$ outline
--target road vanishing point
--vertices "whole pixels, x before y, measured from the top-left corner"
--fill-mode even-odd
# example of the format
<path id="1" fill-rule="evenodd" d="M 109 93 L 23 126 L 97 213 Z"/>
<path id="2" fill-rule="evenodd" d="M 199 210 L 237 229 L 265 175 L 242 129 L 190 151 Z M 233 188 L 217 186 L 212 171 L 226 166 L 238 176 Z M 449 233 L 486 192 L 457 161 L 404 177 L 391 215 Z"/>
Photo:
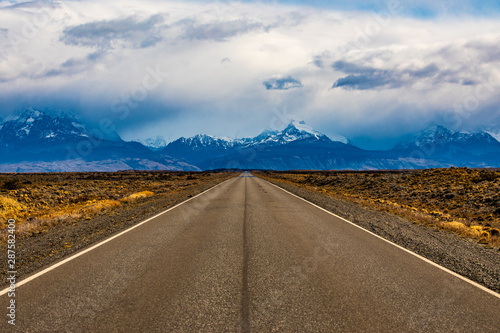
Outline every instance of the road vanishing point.
<path id="1" fill-rule="evenodd" d="M 244 173 L 79 253 L 57 263 L 19 283 L 16 292 L 16 327 L 9 326 L 5 315 L 1 331 L 34 332 L 500 332 L 500 296 L 435 265 L 257 177 Z M 4 290 L 1 299 L 6 315 L 9 300 Z"/>

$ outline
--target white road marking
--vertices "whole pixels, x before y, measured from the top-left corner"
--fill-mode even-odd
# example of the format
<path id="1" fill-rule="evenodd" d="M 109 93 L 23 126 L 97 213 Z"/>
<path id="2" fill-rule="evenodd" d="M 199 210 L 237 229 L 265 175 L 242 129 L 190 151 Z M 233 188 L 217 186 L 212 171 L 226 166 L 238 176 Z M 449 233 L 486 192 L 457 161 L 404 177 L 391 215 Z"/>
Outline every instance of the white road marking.
<path id="1" fill-rule="evenodd" d="M 260 178 L 261 179 L 289 194 L 299 199 L 304 201 L 317 208 L 358 228 L 388 243 L 418 258 L 464 281 L 500 299 L 500 294 L 481 285 L 469 279 L 438 264 L 428 259 L 405 248 L 382 237 L 352 222 L 325 209 L 325 208 L 319 206 L 278 186 L 264 179 Z"/>
<path id="2" fill-rule="evenodd" d="M 215 188 L 233 179 L 231 178 L 208 189 L 168 209 L 129 228 L 94 245 L 63 260 L 54 264 L 39 272 L 15 284 L 17 288 L 33 280 L 70 261 L 107 243 L 116 238 L 164 214 L 178 207 Z M 477 283 L 431 261 L 426 258 L 411 251 L 376 234 L 363 228 L 356 224 L 321 207 L 270 182 L 260 178 L 275 187 L 325 212 L 350 224 L 386 242 L 422 260 L 458 278 L 500 299 L 500 294 L 497 293 Z M 1 291 L 0 292 L 0 296 L 8 293 L 10 288 L 8 287 Z"/>
<path id="3" fill-rule="evenodd" d="M 35 274 L 26 278 L 21 281 L 16 283 L 16 289 L 21 286 L 41 276 L 66 263 L 105 244 L 126 233 L 156 218 L 178 207 L 215 188 L 221 185 L 234 178 L 231 178 L 210 188 L 168 209 L 133 226 L 96 244 L 63 260 L 58 262 Z M 6 294 L 11 288 L 6 288 L 0 292 L 0 296 Z"/>

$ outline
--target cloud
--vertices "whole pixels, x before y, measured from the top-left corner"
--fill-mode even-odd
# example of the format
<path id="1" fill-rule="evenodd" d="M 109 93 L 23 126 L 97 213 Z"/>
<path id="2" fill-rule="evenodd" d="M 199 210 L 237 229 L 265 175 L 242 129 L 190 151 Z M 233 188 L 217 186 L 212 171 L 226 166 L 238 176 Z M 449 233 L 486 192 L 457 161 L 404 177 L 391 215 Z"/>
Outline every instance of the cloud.
<path id="1" fill-rule="evenodd" d="M 87 55 L 86 57 L 82 58 L 71 58 L 65 61 L 61 66 L 63 68 L 72 68 L 85 67 L 85 65 L 90 63 L 94 63 L 98 61 L 103 58 L 106 54 L 106 52 L 102 51 L 97 51 Z"/>
<path id="2" fill-rule="evenodd" d="M 0 27 L 0 43 L 2 44 L 6 42 L 8 42 L 8 36 L 9 30 L 5 28 Z M 0 50 L 0 59 L 4 58 L 5 56 L 5 50 L 1 49 Z"/>
<path id="3" fill-rule="evenodd" d="M 357 64 L 341 60 L 333 63 L 332 66 L 335 70 L 350 74 L 372 74 L 376 72 L 377 71 L 376 69 L 361 65 L 357 65 Z"/>
<path id="4" fill-rule="evenodd" d="M 118 47 L 145 48 L 153 46 L 162 40 L 161 35 L 161 30 L 164 20 L 162 14 L 155 14 L 146 19 L 141 21 L 137 17 L 133 16 L 121 19 L 96 21 L 66 28 L 63 32 L 63 36 L 61 39 L 64 43 L 72 45 L 97 47 L 104 48 Z"/>
<path id="5" fill-rule="evenodd" d="M 102 50 L 98 50 L 89 54 L 84 57 L 80 58 L 71 58 L 62 63 L 59 67 L 55 68 L 49 69 L 43 72 L 35 77 L 39 79 L 65 75 L 69 76 L 84 72 L 90 71 L 97 64 L 103 59 L 105 58 L 108 52 Z"/>
<path id="6" fill-rule="evenodd" d="M 295 79 L 290 76 L 289 76 L 285 78 L 274 79 L 270 79 L 263 82 L 263 84 L 266 88 L 268 90 L 286 90 L 294 88 L 300 88 L 302 87 L 302 83 L 298 80 Z"/>
<path id="7" fill-rule="evenodd" d="M 500 62 L 500 38 L 495 39 L 497 40 L 491 41 L 483 41 L 479 40 L 473 41 L 466 43 L 465 47 L 471 50 L 475 51 L 476 54 L 482 62 L 489 62 L 487 63 L 496 62 Z"/>
<path id="8" fill-rule="evenodd" d="M 319 68 L 323 68 L 324 67 L 324 63 L 322 57 L 323 56 L 317 55 L 313 57 L 313 64 Z"/>
<path id="9" fill-rule="evenodd" d="M 192 40 L 211 40 L 220 42 L 225 41 L 233 37 L 247 33 L 252 31 L 264 29 L 264 25 L 259 22 L 253 22 L 246 19 L 241 19 L 219 22 L 214 22 L 203 24 L 201 24 L 192 19 L 180 21 L 180 25 L 184 26 L 184 32 L 183 37 Z"/>
<path id="10" fill-rule="evenodd" d="M 336 88 L 341 87 L 345 89 L 363 90 L 372 89 L 378 87 L 387 85 L 391 83 L 391 79 L 389 71 L 381 71 L 381 72 L 370 74 L 372 75 L 349 75 L 345 77 L 339 79 L 333 84 L 332 88 Z M 392 87 L 395 87 L 394 82 L 392 80 Z"/>
<path id="11" fill-rule="evenodd" d="M 60 4 L 56 2 L 52 1 L 36 0 L 38 1 L 28 1 L 17 3 L 13 3 L 13 4 L 2 7 L 2 1 L 0 1 L 0 10 L 12 10 L 12 9 L 16 10 L 33 11 L 31 10 L 38 11 L 42 10 L 45 8 L 56 8 L 60 7 Z"/>
<path id="12" fill-rule="evenodd" d="M 405 132 L 417 131 L 431 123 L 437 123 L 441 114 L 457 113 L 455 106 L 461 104 L 463 122 L 455 126 L 465 128 L 473 119 L 475 127 L 500 125 L 497 114 L 500 103 L 499 70 L 500 20 L 495 16 L 468 14 L 453 15 L 452 9 L 469 1 L 420 1 L 400 0 L 400 12 L 389 17 L 382 14 L 383 23 L 373 13 L 386 10 L 390 2 L 383 0 L 342 1 L 338 0 L 291 1 L 257 0 L 239 1 L 119 0 L 99 1 L 95 0 L 59 1 L 57 7 L 42 13 L 35 4 L 24 5 L 19 1 L 0 2 L 1 29 L 0 38 L 0 116 L 30 106 L 44 109 L 73 110 L 96 123 L 110 117 L 119 134 L 129 138 L 161 135 L 171 139 L 203 132 L 216 135 L 245 137 L 258 134 L 260 129 L 271 126 L 286 113 L 295 115 L 327 134 L 338 132 L 354 139 L 364 136 L 367 142 L 375 138 L 396 137 Z M 431 14 L 410 14 L 418 6 L 431 8 Z M 157 68 L 163 74 L 156 80 L 151 75 Z M 20 43 L 12 45 L 12 36 L 20 36 Z"/>
<path id="13" fill-rule="evenodd" d="M 412 68 L 400 69 L 392 69 L 388 70 L 358 65 L 353 63 L 342 61 L 337 61 L 331 66 L 336 70 L 350 75 L 337 79 L 331 88 L 337 88 L 341 87 L 350 90 L 367 90 L 382 87 L 392 89 L 411 86 L 422 80 L 429 79 L 435 84 L 445 82 L 466 85 L 475 85 L 474 79 L 463 78 L 460 72 L 452 70 L 441 71 L 435 63 L 431 63 L 424 67 L 416 69 Z"/>

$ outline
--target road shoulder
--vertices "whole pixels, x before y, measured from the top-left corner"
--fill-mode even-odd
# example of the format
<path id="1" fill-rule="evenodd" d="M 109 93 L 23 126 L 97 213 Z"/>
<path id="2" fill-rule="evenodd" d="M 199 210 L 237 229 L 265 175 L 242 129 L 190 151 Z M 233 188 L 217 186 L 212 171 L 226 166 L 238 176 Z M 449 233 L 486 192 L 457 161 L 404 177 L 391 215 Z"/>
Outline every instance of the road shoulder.
<path id="1" fill-rule="evenodd" d="M 236 175 L 225 175 L 221 178 L 217 177 L 210 181 L 186 188 L 171 194 L 146 198 L 139 200 L 132 206 L 114 210 L 111 214 L 96 216 L 89 220 L 83 220 L 73 223 L 56 225 L 35 236 L 19 238 L 17 244 L 17 278 L 20 280 L 66 257 L 82 250 L 161 212 L 178 204 L 231 178 Z M 0 262 L 0 286 L 7 286 L 7 261 Z M 6 248 L 5 243 L 1 248 Z M 71 247 L 65 245 L 71 243 Z"/>
<path id="2" fill-rule="evenodd" d="M 389 213 L 374 210 L 355 203 L 334 198 L 290 184 L 266 179 L 276 185 L 350 221 L 392 242 L 399 245 L 494 291 L 500 292 L 500 253 L 492 249 L 488 249 L 473 241 L 445 232 L 419 225 Z"/>

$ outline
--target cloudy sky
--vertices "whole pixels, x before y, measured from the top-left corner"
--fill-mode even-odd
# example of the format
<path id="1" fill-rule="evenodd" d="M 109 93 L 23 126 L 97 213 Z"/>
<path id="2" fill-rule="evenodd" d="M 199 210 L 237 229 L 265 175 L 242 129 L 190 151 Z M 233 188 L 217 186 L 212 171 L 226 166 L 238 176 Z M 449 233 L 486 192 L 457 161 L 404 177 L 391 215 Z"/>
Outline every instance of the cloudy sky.
<path id="1" fill-rule="evenodd" d="M 389 147 L 403 134 L 438 124 L 456 130 L 472 131 L 483 130 L 500 131 L 500 3 L 496 1 L 416 1 L 402 0 L 326 1 L 197 1 L 81 0 L 77 1 L 0 1 L 0 116 L 5 117 L 28 107 L 76 113 L 84 120 L 97 124 L 109 120 L 123 138 L 130 139 L 162 135 L 168 140 L 200 133 L 233 137 L 254 136 L 265 128 L 280 129 L 292 119 L 304 120 L 314 128 L 328 135 L 343 134 L 365 148 Z"/>

